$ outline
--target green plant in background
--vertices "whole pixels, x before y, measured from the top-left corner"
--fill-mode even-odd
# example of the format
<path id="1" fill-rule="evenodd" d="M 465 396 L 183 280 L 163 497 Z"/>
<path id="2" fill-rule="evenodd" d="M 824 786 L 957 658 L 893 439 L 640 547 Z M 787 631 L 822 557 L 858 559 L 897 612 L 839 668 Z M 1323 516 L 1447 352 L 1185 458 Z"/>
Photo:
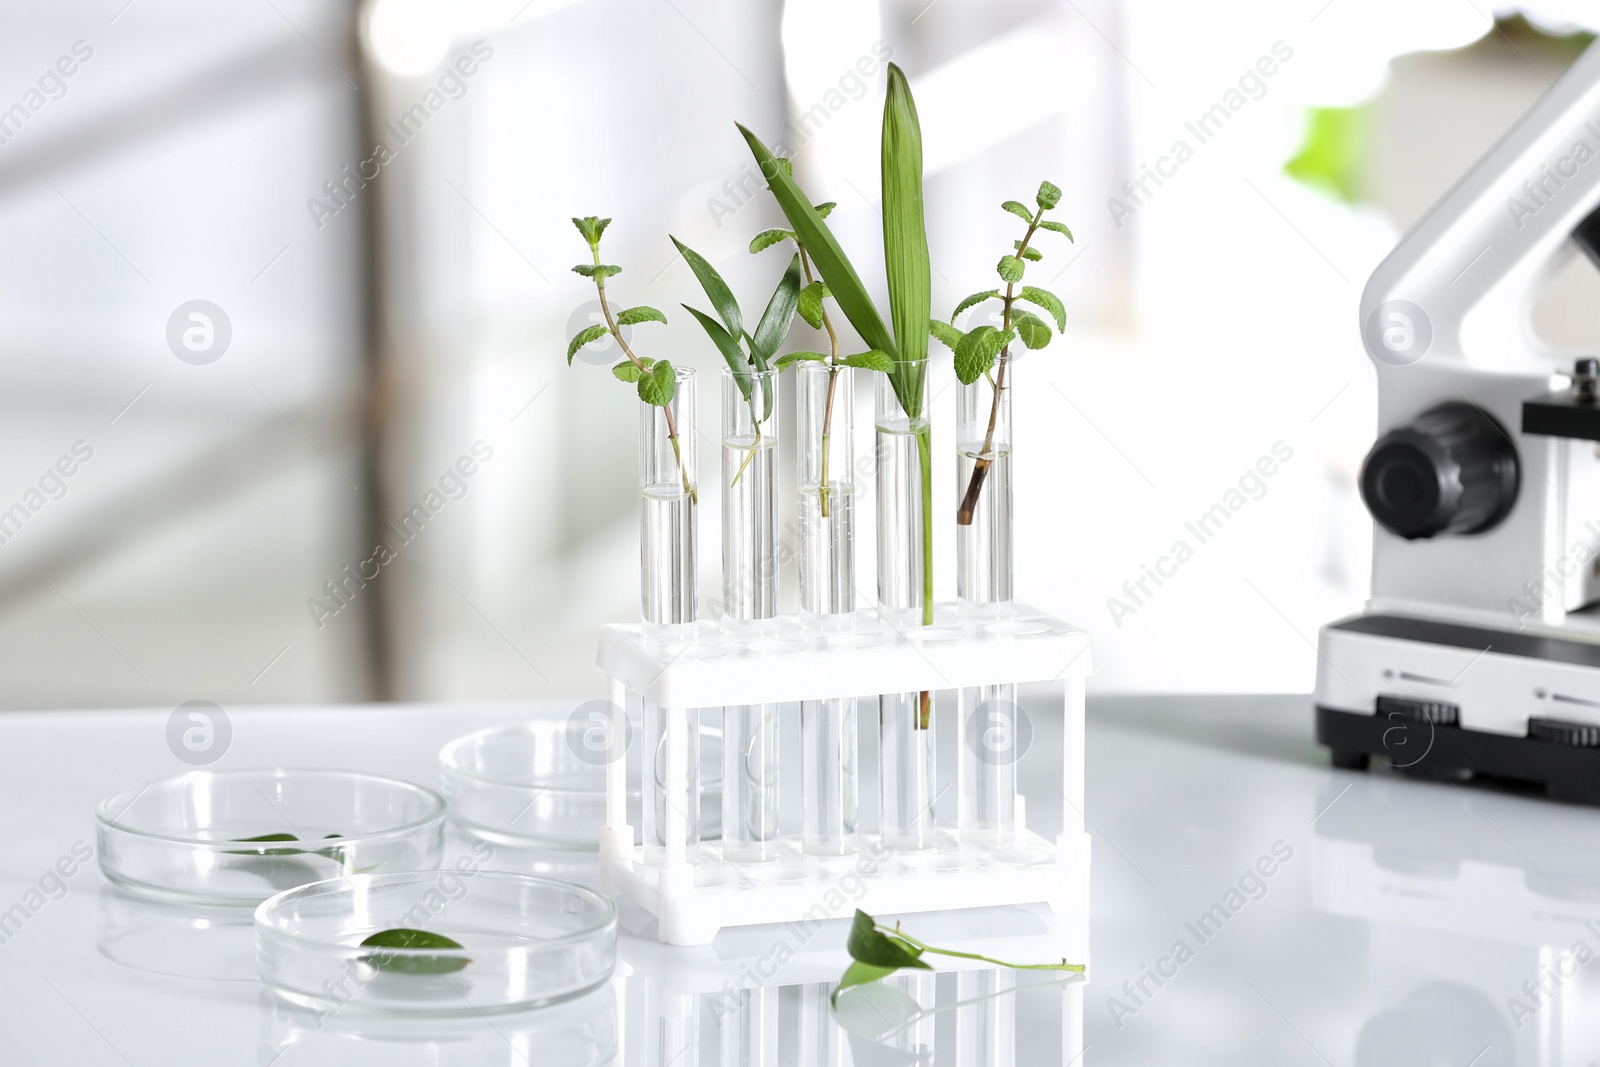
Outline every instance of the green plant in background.
<path id="1" fill-rule="evenodd" d="M 836 1006 L 839 995 L 847 989 L 876 982 L 902 969 L 934 970 L 923 958 L 926 953 L 985 962 L 1015 970 L 1038 970 L 1083 973 L 1085 965 L 1068 963 L 1065 959 L 1053 964 L 1015 964 L 979 954 L 937 948 L 905 933 L 897 922 L 892 928 L 879 923 L 871 916 L 857 908 L 846 946 L 852 961 L 830 998 Z"/>
<path id="2" fill-rule="evenodd" d="M 683 466 L 677 428 L 669 407 L 676 390 L 675 370 L 668 361 L 636 356 L 621 332 L 621 327 L 650 322 L 667 323 L 666 317 L 658 309 L 640 305 L 614 314 L 607 299 L 606 279 L 621 273 L 621 267 L 602 264 L 599 255 L 601 236 L 612 220 L 591 216 L 571 219 L 590 248 L 592 263 L 573 266 L 574 272 L 594 281 L 605 322 L 589 326 L 578 332 L 569 342 L 567 360 L 569 367 L 579 349 L 608 335 L 613 337 L 626 358 L 611 368 L 613 375 L 623 382 L 636 385 L 637 395 L 643 403 L 664 408 L 669 439 L 676 457 L 684 488 L 692 505 L 699 502 L 689 473 Z"/>
<path id="3" fill-rule="evenodd" d="M 799 244 L 816 267 L 828 293 L 871 351 L 888 357 L 890 380 L 899 404 L 915 430 L 921 467 L 921 492 L 923 504 L 923 625 L 933 622 L 933 589 L 931 435 L 924 411 L 928 329 L 931 302 L 930 271 L 922 202 L 922 151 L 920 127 L 907 80 L 898 65 L 890 63 L 881 144 L 884 249 L 893 331 L 885 324 L 861 279 L 825 222 L 823 213 L 803 194 L 787 166 L 750 129 L 738 126 Z"/>
<path id="4" fill-rule="evenodd" d="M 993 443 L 1010 356 L 1010 344 L 1019 338 L 1030 351 L 1048 346 L 1052 337 L 1048 324 L 1017 304 L 1026 301 L 1049 313 L 1059 333 L 1065 329 L 1065 307 L 1059 298 L 1045 289 L 1022 285 L 1027 263 L 1041 261 L 1042 253 L 1031 244 L 1040 229 L 1073 238 L 1066 224 L 1043 217 L 1060 203 L 1061 189 L 1046 180 L 1040 185 L 1035 198 L 1037 211 L 1016 200 L 1004 201 L 1001 208 L 1028 223 L 1022 238 L 1014 242 L 1014 251 L 1001 257 L 995 270 L 1006 284 L 1003 294 L 996 288 L 975 293 L 962 300 L 951 314 L 949 324 L 935 319 L 929 324 L 932 336 L 953 350 L 956 376 L 966 386 L 986 377 L 994 393 L 984 441 L 958 509 L 957 524 L 970 526 L 990 466 Z M 963 334 L 953 323 L 962 312 L 991 300 L 1002 301 L 1002 325 L 982 324 Z"/>
<path id="5" fill-rule="evenodd" d="M 769 390 L 755 391 L 753 373 L 765 373 L 773 368 L 772 358 L 789 333 L 800 298 L 801 286 L 801 256 L 795 255 L 773 293 L 753 334 L 744 330 L 742 312 L 725 281 L 710 263 L 674 237 L 673 243 L 689 265 L 718 315 L 716 319 L 686 304 L 681 305 L 696 318 L 724 359 L 751 413 L 756 438 L 731 484 L 736 484 L 761 445 L 763 425 L 773 416 L 773 393 Z"/>
<path id="6" fill-rule="evenodd" d="M 1305 137 L 1299 152 L 1284 165 L 1284 173 L 1345 203 L 1356 203 L 1368 196 L 1369 148 L 1371 144 L 1371 105 L 1359 105 L 1354 107 L 1308 109 Z"/>
<path id="7" fill-rule="evenodd" d="M 841 357 L 839 337 L 825 303 L 830 295 L 825 283 L 814 275 L 810 255 L 794 230 L 769 229 L 757 234 L 750 243 L 749 249 L 752 255 L 790 240 L 798 250 L 795 257 L 803 274 L 804 286 L 798 293 L 797 312 L 811 328 L 823 330 L 828 337 L 829 349 L 827 353 L 803 350 L 788 353 L 778 358 L 775 365 L 780 371 L 801 362 L 812 361 L 823 363 L 829 371 L 826 403 L 821 431 L 819 504 L 822 517 L 830 517 L 829 463 L 836 380 L 840 372 L 851 367 L 890 374 L 895 365 L 888 355 L 876 349 Z M 819 217 L 825 219 L 835 206 L 832 202 L 813 206 Z M 777 164 L 792 175 L 788 160 L 778 159 Z"/>

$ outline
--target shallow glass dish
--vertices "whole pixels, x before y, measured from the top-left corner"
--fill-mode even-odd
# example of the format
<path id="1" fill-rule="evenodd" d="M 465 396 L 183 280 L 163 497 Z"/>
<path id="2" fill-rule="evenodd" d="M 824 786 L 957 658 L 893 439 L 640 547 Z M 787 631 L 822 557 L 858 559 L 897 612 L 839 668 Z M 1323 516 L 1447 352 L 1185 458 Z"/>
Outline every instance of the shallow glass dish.
<path id="1" fill-rule="evenodd" d="M 596 850 L 605 818 L 605 766 L 602 752 L 594 748 L 598 723 L 577 715 L 571 720 L 537 719 L 481 730 L 449 742 L 439 753 L 441 791 L 448 800 L 450 820 L 472 836 L 515 847 Z M 720 803 L 722 768 L 720 728 L 701 726 L 702 837 L 720 838 Z M 625 758 L 629 767 L 628 820 L 639 834 L 642 807 L 638 785 L 637 721 L 631 721 Z"/>
<path id="2" fill-rule="evenodd" d="M 616 960 L 617 910 L 611 900 L 585 887 L 553 879 L 512 873 L 448 869 L 442 871 L 353 876 L 307 885 L 277 895 L 256 909 L 257 972 L 264 985 L 289 1002 L 319 1011 L 444 1016 L 466 1016 L 522 1010 L 563 1001 L 588 992 L 610 979 Z M 461 948 L 377 948 L 360 943 L 380 931 L 399 928 L 424 931 L 456 941 Z"/>
<path id="3" fill-rule="evenodd" d="M 101 800 L 97 810 L 98 860 L 108 880 L 131 891 L 166 900 L 214 905 L 253 906 L 286 889 L 348 873 L 424 870 L 438 866 L 442 849 L 445 802 L 433 791 L 396 779 L 361 773 L 324 770 L 266 769 L 254 770 L 196 771 L 135 786 Z"/>

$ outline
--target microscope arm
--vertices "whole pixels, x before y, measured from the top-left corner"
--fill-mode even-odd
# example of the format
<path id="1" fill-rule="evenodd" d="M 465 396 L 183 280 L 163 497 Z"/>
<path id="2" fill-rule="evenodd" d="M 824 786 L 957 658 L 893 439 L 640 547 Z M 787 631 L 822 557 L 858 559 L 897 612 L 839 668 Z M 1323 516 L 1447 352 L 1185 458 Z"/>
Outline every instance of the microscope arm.
<path id="1" fill-rule="evenodd" d="M 1496 369 L 1547 372 L 1554 369 L 1553 354 L 1540 349 L 1528 325 L 1530 293 L 1566 241 L 1600 205 L 1600 43 L 1590 47 L 1573 66 L 1396 247 L 1372 275 L 1362 296 L 1360 314 L 1369 355 L 1380 365 L 1454 359 Z M 1396 300 L 1420 308 L 1432 342 L 1408 358 L 1383 349 L 1382 328 Z"/>

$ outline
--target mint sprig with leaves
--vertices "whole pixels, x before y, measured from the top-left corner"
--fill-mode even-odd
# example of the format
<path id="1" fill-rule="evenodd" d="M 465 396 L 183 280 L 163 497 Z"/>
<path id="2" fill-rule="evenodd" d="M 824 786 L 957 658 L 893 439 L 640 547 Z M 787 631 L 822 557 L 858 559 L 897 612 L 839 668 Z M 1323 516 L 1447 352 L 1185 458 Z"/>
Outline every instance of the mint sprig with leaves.
<path id="1" fill-rule="evenodd" d="M 731 482 L 735 486 L 763 441 L 762 427 L 773 415 L 773 393 L 769 390 L 756 391 L 753 374 L 772 370 L 772 357 L 788 335 L 798 306 L 801 289 L 800 256 L 794 256 L 772 295 L 753 333 L 744 329 L 744 315 L 726 282 L 706 259 L 674 237 L 673 243 L 690 267 L 716 312 L 716 318 L 686 304 L 681 305 L 698 321 L 724 359 L 750 411 L 754 430 L 754 442 Z"/>
<path id="2" fill-rule="evenodd" d="M 750 243 L 750 253 L 755 254 L 775 245 L 792 242 L 797 250 L 790 270 L 797 262 L 805 284 L 798 292 L 797 313 L 811 328 L 825 331 L 830 346 L 827 353 L 805 350 L 790 352 L 778 358 L 775 365 L 780 371 L 802 362 L 820 362 L 828 368 L 828 382 L 820 442 L 819 501 L 821 517 L 830 518 L 830 467 L 831 433 L 837 377 L 847 367 L 892 374 L 895 362 L 885 353 L 874 349 L 841 357 L 839 337 L 825 302 L 832 295 L 823 281 L 815 275 L 809 254 L 804 244 L 794 231 L 785 229 L 768 229 L 756 235 Z M 829 201 L 813 207 L 819 218 L 826 218 L 836 205 Z M 790 169 L 789 160 L 779 159 L 777 163 L 786 170 Z"/>
<path id="3" fill-rule="evenodd" d="M 934 319 L 930 324 L 930 335 L 954 351 L 956 376 L 966 386 L 986 377 L 994 392 L 985 439 L 958 509 L 957 524 L 970 526 L 988 472 L 1012 343 L 1019 339 L 1028 350 L 1041 349 L 1052 340 L 1049 324 L 1019 304 L 1027 301 L 1050 315 L 1058 332 L 1064 332 L 1066 315 L 1062 301 L 1050 291 L 1022 284 L 1028 263 L 1041 261 L 1042 253 L 1031 244 L 1040 230 L 1059 233 L 1072 242 L 1072 232 L 1061 222 L 1045 218 L 1045 213 L 1058 205 L 1062 194 L 1058 187 L 1047 181 L 1041 183 L 1035 198 L 1037 211 L 1016 200 L 1006 200 L 1000 207 L 1028 223 L 1022 238 L 998 262 L 995 270 L 1006 286 L 1003 294 L 998 288 L 977 292 L 959 302 L 947 323 Z M 968 309 L 992 300 L 1002 301 L 1002 325 L 982 324 L 965 333 L 954 326 L 955 319 Z"/>
<path id="4" fill-rule="evenodd" d="M 697 494 L 689 471 L 684 468 L 677 427 L 670 406 L 676 387 L 675 370 L 669 361 L 636 356 L 621 332 L 621 327 L 650 322 L 667 323 L 665 315 L 655 308 L 641 305 L 614 314 L 607 298 L 606 279 L 621 273 L 622 268 L 601 263 L 599 253 L 601 238 L 612 219 L 590 216 L 571 219 L 590 248 L 592 263 L 575 265 L 571 270 L 594 281 L 605 322 L 581 329 L 569 342 L 567 360 L 569 367 L 579 349 L 609 335 L 614 339 L 626 358 L 611 368 L 613 375 L 623 382 L 635 385 L 639 399 L 646 404 L 663 408 L 670 442 L 678 465 L 684 489 L 692 505 L 698 503 Z"/>
<path id="5" fill-rule="evenodd" d="M 831 1002 L 836 1006 L 839 995 L 847 989 L 876 982 L 902 969 L 934 970 L 922 957 L 929 954 L 980 961 L 1015 970 L 1043 970 L 1082 973 L 1085 965 L 1068 963 L 1064 958 L 1059 963 L 1041 964 L 1017 964 L 978 954 L 938 948 L 921 941 L 902 930 L 898 922 L 892 928 L 879 923 L 870 915 L 857 908 L 846 946 L 852 961 L 831 996 Z"/>

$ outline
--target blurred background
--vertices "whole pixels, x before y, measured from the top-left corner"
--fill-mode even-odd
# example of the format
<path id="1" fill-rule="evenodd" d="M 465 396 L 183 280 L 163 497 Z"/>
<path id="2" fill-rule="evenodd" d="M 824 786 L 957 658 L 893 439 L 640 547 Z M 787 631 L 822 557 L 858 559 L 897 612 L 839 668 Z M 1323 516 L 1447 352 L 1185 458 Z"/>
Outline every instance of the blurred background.
<path id="1" fill-rule="evenodd" d="M 757 308 L 784 264 L 745 251 L 752 234 L 778 222 L 733 122 L 788 145 L 808 193 L 840 204 L 831 221 L 871 284 L 881 289 L 876 143 L 887 60 L 908 71 L 924 125 L 936 314 L 987 284 L 1015 226 L 997 204 L 1056 181 L 1075 237 L 1034 267 L 1069 304 L 1068 334 L 1023 362 L 1018 404 L 1018 587 L 1025 599 L 1094 632 L 1098 690 L 1309 691 L 1317 625 L 1358 608 L 1366 593 L 1370 530 L 1353 481 L 1374 430 L 1374 388 L 1355 324 L 1360 287 L 1394 242 L 1572 61 L 1600 23 L 1600 4 L 1412 0 L 490 0 L 59 0 L 7 10 L 0 47 L 0 706 L 9 708 L 598 695 L 594 628 L 637 616 L 636 401 L 606 373 L 610 351 L 564 365 L 566 338 L 595 319 L 572 215 L 612 216 L 606 244 L 620 300 L 666 309 L 672 325 L 639 328 L 640 349 L 702 370 L 701 409 L 713 419 L 717 356 L 677 304 L 700 296 L 668 233 L 701 250 Z M 1574 261 L 1534 309 L 1535 328 L 1553 343 L 1595 351 L 1600 278 Z M 1184 525 L 1237 489 L 1248 501 L 1202 545 Z M 718 590 L 716 494 L 702 513 L 702 598 Z M 950 355 L 935 345 L 935 426 L 952 418 Z M 1172 577 L 1136 584 L 1181 539 L 1195 551 Z M 955 510 L 949 436 L 936 469 L 939 516 Z M 953 531 L 939 523 L 940 596 L 953 596 Z M 1240 479 L 1273 452 L 1288 457 L 1268 479 Z M 857 579 L 874 587 L 869 550 Z"/>

